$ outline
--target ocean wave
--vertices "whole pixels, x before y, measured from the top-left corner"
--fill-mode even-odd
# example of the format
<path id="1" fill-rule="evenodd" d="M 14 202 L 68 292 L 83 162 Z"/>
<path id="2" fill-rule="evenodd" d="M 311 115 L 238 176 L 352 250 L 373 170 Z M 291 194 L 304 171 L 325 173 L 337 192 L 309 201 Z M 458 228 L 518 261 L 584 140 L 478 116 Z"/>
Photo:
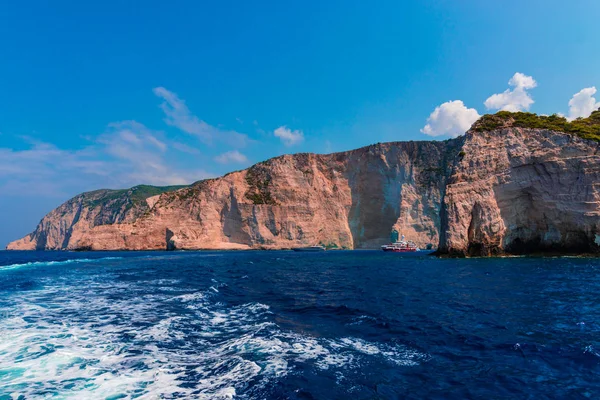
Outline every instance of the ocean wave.
<path id="1" fill-rule="evenodd" d="M 72 259 L 61 261 L 40 261 L 24 263 L 12 264 L 8 265 L 0 266 L 0 270 L 8 270 L 21 268 L 25 267 L 48 266 L 66 265 L 74 263 L 88 263 L 122 259 L 122 257 L 105 257 L 103 258 L 90 259 L 86 258 L 76 259 Z"/>
<path id="2" fill-rule="evenodd" d="M 368 362 L 375 361 L 411 367 L 427 360 L 428 356 L 399 344 L 377 343 L 351 337 L 319 338 L 283 329 L 273 321 L 271 307 L 257 302 L 235 305 L 220 303 L 219 293 L 210 289 L 177 295 L 152 293 L 142 282 L 116 284 L 111 282 L 63 282 L 62 287 L 50 286 L 13 297 L 11 305 L 2 310 L 7 314 L 0 326 L 0 393 L 32 398 L 40 396 L 59 396 L 63 398 L 168 398 L 181 397 L 205 399 L 264 398 L 269 388 L 274 382 L 303 368 L 313 368 L 317 371 L 355 371 Z M 223 287 L 217 282 L 208 282 L 214 286 Z"/>

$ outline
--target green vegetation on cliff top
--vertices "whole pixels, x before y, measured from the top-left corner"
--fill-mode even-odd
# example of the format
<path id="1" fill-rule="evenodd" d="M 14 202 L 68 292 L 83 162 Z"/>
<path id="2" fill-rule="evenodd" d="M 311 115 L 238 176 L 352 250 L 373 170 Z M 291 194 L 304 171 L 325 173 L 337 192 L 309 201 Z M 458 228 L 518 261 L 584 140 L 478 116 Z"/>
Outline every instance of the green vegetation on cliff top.
<path id="1" fill-rule="evenodd" d="M 600 141 L 600 109 L 595 111 L 587 118 L 578 118 L 570 122 L 564 117 L 555 114 L 548 116 L 544 116 L 526 112 L 515 112 L 501 111 L 495 114 L 486 114 L 473 124 L 471 130 L 476 132 L 491 131 L 504 128 L 515 127 L 535 129 L 544 129 L 572 134 L 588 140 Z M 92 208 L 102 205 L 110 205 L 109 208 L 120 209 L 123 205 L 127 209 L 139 204 L 144 205 L 147 198 L 167 192 L 175 191 L 190 186 L 180 185 L 159 187 L 148 185 L 140 185 L 127 189 L 116 190 L 104 189 L 83 193 L 85 205 Z M 275 205 L 276 201 L 272 197 L 269 189 L 270 179 L 266 171 L 256 168 L 252 168 L 247 171 L 246 180 L 249 186 L 249 190 L 245 196 L 255 204 L 262 204 Z M 254 166 L 268 166 L 273 160 L 271 159 Z M 194 185 L 202 184 L 205 181 L 198 181 Z"/>
<path id="2" fill-rule="evenodd" d="M 165 192 L 174 191 L 188 186 L 185 185 L 179 185 L 159 187 L 148 185 L 139 185 L 128 189 L 114 190 L 106 189 L 85 193 L 89 197 L 86 202 L 86 206 L 93 208 L 101 204 L 105 204 L 111 201 L 116 201 L 119 203 L 124 203 L 128 202 L 130 206 L 144 202 L 148 198 Z"/>
<path id="3" fill-rule="evenodd" d="M 587 118 L 578 118 L 570 122 L 564 117 L 554 114 L 550 116 L 543 116 L 532 113 L 501 111 L 495 114 L 484 115 L 475 123 L 471 129 L 476 132 L 489 131 L 506 127 L 516 127 L 536 129 L 544 129 L 572 134 L 588 140 L 600 141 L 600 109 L 595 111 Z"/>

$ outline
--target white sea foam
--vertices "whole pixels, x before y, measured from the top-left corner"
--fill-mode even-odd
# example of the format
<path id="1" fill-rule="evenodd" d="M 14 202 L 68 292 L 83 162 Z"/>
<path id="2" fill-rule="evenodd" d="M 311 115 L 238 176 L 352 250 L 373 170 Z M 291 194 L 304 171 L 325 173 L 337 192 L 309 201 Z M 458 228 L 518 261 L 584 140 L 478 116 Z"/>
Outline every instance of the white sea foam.
<path id="1" fill-rule="evenodd" d="M 192 293 L 186 294 L 178 296 L 174 298 L 180 300 L 184 302 L 191 302 L 204 300 L 206 298 L 206 294 L 203 292 L 194 292 Z"/>
<path id="2" fill-rule="evenodd" d="M 181 330 L 177 329 L 178 322 L 184 319 L 183 317 L 169 317 L 162 320 L 158 323 L 143 333 L 140 337 L 146 340 L 152 340 L 165 342 L 175 340 L 182 340 L 185 336 Z"/>
<path id="3" fill-rule="evenodd" d="M 398 365 L 409 366 L 413 366 L 425 361 L 429 360 L 429 356 L 400 344 L 378 343 L 371 343 L 358 338 L 342 338 L 341 340 L 332 342 L 331 346 L 334 348 L 338 348 L 356 350 L 357 352 L 372 356 L 379 355 L 385 358 L 385 359 Z"/>
<path id="4" fill-rule="evenodd" d="M 190 393 L 189 389 L 181 388 L 178 379 L 183 373 L 182 367 L 172 362 L 169 356 L 156 347 L 138 348 L 122 341 L 123 334 L 143 340 L 161 341 L 171 334 L 169 326 L 177 321 L 177 317 L 167 318 L 145 332 L 134 328 L 130 323 L 147 320 L 155 309 L 141 301 L 111 301 L 106 298 L 96 296 L 89 302 L 88 290 L 63 290 L 48 289 L 24 295 L 13 308 L 7 311 L 9 318 L 3 319 L 0 328 L 0 388 L 0 394 L 23 395 L 27 398 L 36 397 L 43 392 L 55 392 L 66 398 L 102 398 L 139 393 L 151 398 Z M 52 297 L 51 307 L 42 307 L 34 303 L 48 303 L 48 297 Z M 59 315 L 75 315 L 72 320 L 60 320 Z M 83 316 L 76 311 L 87 310 Z"/>
<path id="5" fill-rule="evenodd" d="M 123 396 L 127 398 L 173 398 L 226 399 L 258 393 L 274 381 L 295 372 L 298 365 L 310 365 L 317 369 L 338 371 L 337 380 L 343 382 L 341 371 L 352 371 L 370 359 L 410 366 L 426 360 L 427 356 L 401 345 L 370 342 L 356 338 L 318 338 L 282 329 L 273 321 L 270 306 L 259 303 L 249 303 L 232 306 L 218 302 L 220 294 L 210 289 L 180 295 L 148 293 L 144 283 L 122 283 L 100 280 L 90 276 L 86 282 L 56 281 L 42 289 L 19 293 L 11 298 L 11 304 L 1 310 L 8 316 L 0 321 L 0 397 L 4 394 L 34 398 L 55 393 L 62 398 L 87 399 Z M 178 302 L 188 311 L 176 313 Z"/>
<path id="6" fill-rule="evenodd" d="M 0 266 L 0 270 L 5 270 L 16 269 L 25 267 L 46 266 L 51 266 L 66 265 L 74 263 L 86 263 L 99 262 L 109 260 L 113 260 L 122 259 L 122 257 L 103 257 L 105 258 L 90 259 L 86 258 L 76 259 L 72 259 L 61 261 L 42 261 L 23 263 Z"/>

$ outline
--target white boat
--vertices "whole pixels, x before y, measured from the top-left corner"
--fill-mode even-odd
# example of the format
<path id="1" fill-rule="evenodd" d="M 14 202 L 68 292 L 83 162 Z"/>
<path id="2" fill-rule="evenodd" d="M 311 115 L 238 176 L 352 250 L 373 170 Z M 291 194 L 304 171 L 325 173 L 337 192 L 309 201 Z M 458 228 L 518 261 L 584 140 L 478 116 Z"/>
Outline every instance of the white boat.
<path id="1" fill-rule="evenodd" d="M 386 252 L 416 252 L 421 250 L 418 247 L 414 242 L 405 240 L 404 235 L 402 235 L 402 239 L 393 243 L 386 245 L 381 246 L 381 249 Z"/>
<path id="2" fill-rule="evenodd" d="M 318 245 L 314 245 L 316 246 L 312 246 L 295 248 L 291 249 L 294 251 L 301 252 L 316 252 L 325 251 L 326 249 L 325 247 Z"/>

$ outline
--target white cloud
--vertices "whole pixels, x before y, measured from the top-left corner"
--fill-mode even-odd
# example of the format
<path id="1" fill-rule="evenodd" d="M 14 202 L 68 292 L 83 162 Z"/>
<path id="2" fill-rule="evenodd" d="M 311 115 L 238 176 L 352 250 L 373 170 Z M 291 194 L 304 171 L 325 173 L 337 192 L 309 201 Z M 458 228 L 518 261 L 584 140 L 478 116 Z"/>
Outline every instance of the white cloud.
<path id="1" fill-rule="evenodd" d="M 286 146 L 292 146 L 297 144 L 303 141 L 304 137 L 302 131 L 298 130 L 292 130 L 284 126 L 282 126 L 274 130 L 274 135 L 280 139 Z"/>
<path id="2" fill-rule="evenodd" d="M 594 87 L 589 87 L 583 89 L 577 93 L 573 95 L 569 102 L 569 114 L 567 119 L 571 121 L 579 117 L 586 118 L 594 111 L 600 108 L 600 102 L 597 102 L 594 96 L 598 90 Z"/>
<path id="3" fill-rule="evenodd" d="M 116 151 L 125 146 L 139 149 L 143 148 L 157 150 L 163 152 L 167 149 L 167 145 L 156 136 L 160 133 L 149 129 L 139 122 L 133 121 L 122 121 L 120 122 L 110 123 L 106 132 L 99 137 L 99 141 L 104 143 L 108 146 Z"/>
<path id="4" fill-rule="evenodd" d="M 163 87 L 158 87 L 153 89 L 153 93 L 164 100 L 160 107 L 166 116 L 165 121 L 168 125 L 174 126 L 189 134 L 196 135 L 206 140 L 210 140 L 212 135 L 213 128 L 205 122 L 201 120 L 191 113 L 184 101 L 179 98 L 176 94 Z"/>
<path id="5" fill-rule="evenodd" d="M 196 155 L 201 153 L 198 149 L 181 142 L 171 142 L 171 147 L 179 151 L 186 153 Z"/>
<path id="6" fill-rule="evenodd" d="M 219 155 L 215 157 L 215 161 L 216 161 L 223 164 L 234 163 L 247 163 L 248 161 L 247 157 L 243 154 L 236 150 L 232 150 L 234 151 L 229 151 Z"/>
<path id="7" fill-rule="evenodd" d="M 471 126 L 480 116 L 474 108 L 467 108 L 461 100 L 455 100 L 446 102 L 435 108 L 428 118 L 427 123 L 421 132 L 431 136 L 437 136 L 448 135 L 454 137 L 458 136 L 466 132 Z"/>
<path id="8" fill-rule="evenodd" d="M 487 109 L 492 109 L 515 112 L 528 110 L 534 101 L 527 90 L 535 88 L 537 86 L 537 82 L 530 76 L 517 72 L 508 82 L 513 89 L 508 89 L 502 93 L 495 94 L 489 97 L 484 103 Z"/>
<path id="9" fill-rule="evenodd" d="M 185 171 L 175 168 L 165 159 L 168 147 L 160 138 L 161 133 L 153 131 L 136 121 L 123 121 L 110 124 L 105 132 L 92 140 L 90 145 L 77 150 L 59 148 L 52 144 L 24 138 L 29 144 L 29 148 L 18 150 L 0 147 L 0 192 L 4 195 L 30 195 L 65 198 L 83 191 L 104 188 L 124 188 L 143 183 L 157 185 L 188 184 L 197 180 L 214 176 L 204 171 Z"/>
<path id="10" fill-rule="evenodd" d="M 135 182 L 142 183 L 147 182 L 151 184 L 162 185 L 180 184 L 189 183 L 195 179 L 188 176 L 184 173 L 173 170 L 165 160 L 163 155 L 167 146 L 155 136 L 159 133 L 150 130 L 142 124 L 135 121 L 124 121 L 109 124 L 107 131 L 98 138 L 98 142 L 105 146 L 101 150 L 114 159 L 113 163 L 124 163 L 123 168 L 119 176 L 126 182 Z"/>
<path id="11" fill-rule="evenodd" d="M 249 141 L 248 136 L 234 131 L 224 130 L 211 125 L 200 119 L 189 110 L 184 100 L 180 99 L 175 93 L 170 91 L 163 87 L 157 87 L 153 89 L 155 95 L 163 99 L 163 101 L 160 107 L 166 116 L 164 120 L 168 125 L 173 126 L 189 134 L 196 136 L 205 142 L 210 143 L 214 140 L 218 140 L 223 141 L 235 147 L 244 147 Z"/>

